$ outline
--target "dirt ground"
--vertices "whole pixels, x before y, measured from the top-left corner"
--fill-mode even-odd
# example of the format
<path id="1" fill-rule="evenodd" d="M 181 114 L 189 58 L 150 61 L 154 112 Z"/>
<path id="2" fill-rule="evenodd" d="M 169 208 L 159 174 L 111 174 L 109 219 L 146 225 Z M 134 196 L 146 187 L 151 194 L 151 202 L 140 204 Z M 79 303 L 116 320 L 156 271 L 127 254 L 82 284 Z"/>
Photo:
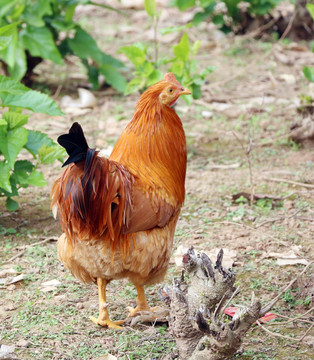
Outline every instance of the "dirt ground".
<path id="1" fill-rule="evenodd" d="M 304 77 L 302 71 L 303 65 L 314 65 L 314 56 L 308 49 L 306 43 L 297 45 L 286 40 L 280 43 L 273 41 L 272 35 L 264 42 L 250 38 L 226 36 L 216 31 L 211 24 L 203 23 L 200 27 L 188 29 L 190 38 L 203 40 L 198 57 L 199 66 L 216 65 L 216 69 L 203 87 L 203 97 L 189 105 L 182 101 L 175 107 L 184 124 L 188 147 L 188 165 L 186 185 L 186 199 L 176 231 L 174 254 L 164 283 L 170 283 L 180 272 L 180 257 L 191 244 L 198 250 L 205 252 L 213 258 L 221 247 L 226 253 L 226 266 L 233 266 L 242 293 L 233 301 L 233 306 L 249 304 L 252 292 L 265 304 L 272 299 L 313 260 L 314 210 L 314 147 L 299 145 L 289 139 L 291 122 L 302 115 L 297 112 L 301 95 L 314 94 L 314 89 Z M 49 191 L 53 182 L 61 172 L 60 162 L 42 169 L 49 184 L 45 187 L 24 189 L 18 200 L 21 208 L 15 213 L 6 212 L 4 199 L 0 203 L 0 246 L 1 250 L 0 283 L 0 344 L 14 346 L 17 359 L 111 359 L 105 354 L 110 354 L 122 360 L 137 359 L 175 359 L 177 355 L 176 344 L 165 324 L 141 324 L 123 331 L 114 331 L 96 327 L 89 319 L 90 314 L 96 316 L 98 309 L 97 287 L 84 285 L 74 279 L 58 260 L 56 254 L 56 240 L 60 233 L 59 223 L 52 218 L 50 210 Z M 285 292 L 272 310 L 278 317 L 275 322 L 264 324 L 264 329 L 256 325 L 250 330 L 236 359 L 309 360 L 314 358 L 313 305 L 313 271 L 311 266 L 290 290 Z M 98 104 L 92 109 L 64 109 L 66 116 L 55 119 L 40 115 L 31 116 L 30 128 L 46 131 L 54 140 L 68 129 L 74 120 L 82 124 L 91 146 L 110 150 L 130 118 L 139 95 L 122 96 L 110 88 L 95 92 Z M 115 53 L 119 47 L 138 41 L 152 42 L 153 34 L 146 13 L 142 10 L 125 10 L 128 16 L 122 19 L 120 15 L 97 8 L 79 9 L 77 16 L 82 26 L 93 33 L 103 50 L 127 62 L 123 56 Z M 82 68 L 74 58 L 64 68 L 46 62 L 38 68 L 39 77 L 37 87 L 46 90 L 60 102 L 64 95 L 77 96 L 77 87 L 87 87 L 87 78 Z M 132 284 L 123 280 L 112 282 L 108 288 L 108 300 L 112 318 L 126 317 L 126 307 L 135 305 L 136 291 Z M 191 14 L 181 13 L 174 9 L 163 9 L 159 27 L 184 24 L 191 19 Z M 160 54 L 169 52 L 182 34 L 174 33 L 160 38 Z M 243 197 L 233 202 L 233 195 L 251 192 L 251 180 L 256 194 L 263 196 L 251 207 Z M 158 291 L 164 284 L 147 288 L 149 304 L 165 306 L 158 298 Z M 249 157 L 252 173 L 251 179 L 246 150 L 250 139 L 253 146 Z M 133 24 L 143 23 L 141 28 Z"/>

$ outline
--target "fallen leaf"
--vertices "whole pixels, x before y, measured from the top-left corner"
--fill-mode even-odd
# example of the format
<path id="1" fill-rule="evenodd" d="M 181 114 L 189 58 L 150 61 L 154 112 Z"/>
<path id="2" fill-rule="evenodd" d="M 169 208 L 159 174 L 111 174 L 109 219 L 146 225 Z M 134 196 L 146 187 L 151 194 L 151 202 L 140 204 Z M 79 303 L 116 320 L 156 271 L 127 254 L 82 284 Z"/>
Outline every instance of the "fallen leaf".
<path id="1" fill-rule="evenodd" d="M 16 343 L 17 348 L 18 347 L 22 347 L 26 348 L 29 347 L 30 344 L 27 340 L 21 339 Z"/>
<path id="2" fill-rule="evenodd" d="M 278 317 L 277 315 L 270 312 L 267 312 L 263 317 L 259 319 L 260 322 L 265 323 Z M 225 314 L 231 317 L 233 317 L 236 313 L 238 310 L 238 308 L 236 307 L 227 307 L 224 311 Z"/>
<path id="3" fill-rule="evenodd" d="M 25 276 L 24 274 L 21 274 L 15 277 L 10 281 L 6 284 L 9 285 L 10 285 L 18 282 L 24 280 Z"/>
<path id="4" fill-rule="evenodd" d="M 16 274 L 17 272 L 16 270 L 12 268 L 7 268 L 9 269 L 4 269 L 1 271 L 0 272 L 0 277 L 2 277 L 8 275 Z"/>
<path id="5" fill-rule="evenodd" d="M 304 265 L 308 265 L 308 261 L 305 259 L 277 259 L 277 265 L 282 266 L 295 265 L 300 264 Z"/>
<path id="6" fill-rule="evenodd" d="M 40 285 L 44 287 L 51 286 L 57 286 L 55 287 L 61 286 L 61 282 L 59 280 L 55 279 L 51 280 L 45 282 Z"/>
<path id="7" fill-rule="evenodd" d="M 43 292 L 49 292 L 57 290 L 58 288 L 54 286 L 48 286 L 41 288 L 40 291 Z"/>

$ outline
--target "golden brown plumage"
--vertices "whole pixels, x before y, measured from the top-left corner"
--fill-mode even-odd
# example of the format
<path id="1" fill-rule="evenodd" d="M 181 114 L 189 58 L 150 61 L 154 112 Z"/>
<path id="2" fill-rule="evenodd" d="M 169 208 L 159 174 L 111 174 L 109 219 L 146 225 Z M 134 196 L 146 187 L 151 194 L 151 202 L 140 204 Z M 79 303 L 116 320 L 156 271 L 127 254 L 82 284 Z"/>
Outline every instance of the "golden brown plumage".
<path id="1" fill-rule="evenodd" d="M 171 73 L 167 73 L 163 80 L 152 86 L 141 96 L 132 119 L 125 129 L 108 159 L 99 156 L 97 151 L 88 148 L 80 126 L 76 123 L 72 127 L 69 134 L 61 136 L 59 142 L 65 147 L 70 156 L 66 164 L 72 163 L 54 184 L 51 193 L 53 207 L 58 207 L 63 234 L 58 240 L 58 256 L 71 273 L 85 283 L 97 282 L 99 290 L 100 313 L 98 319 L 92 318 L 95 323 L 114 328 L 121 324 L 110 321 L 105 307 L 106 299 L 105 288 L 111 280 L 127 277 L 134 283 L 138 291 L 137 306 L 131 313 L 132 317 L 139 311 L 149 309 L 145 296 L 143 286 L 161 281 L 166 273 L 173 243 L 175 228 L 184 198 L 184 187 L 186 168 L 186 142 L 181 120 L 171 107 L 180 95 L 191 93 L 179 84 Z M 72 139 L 79 144 L 74 146 Z"/>

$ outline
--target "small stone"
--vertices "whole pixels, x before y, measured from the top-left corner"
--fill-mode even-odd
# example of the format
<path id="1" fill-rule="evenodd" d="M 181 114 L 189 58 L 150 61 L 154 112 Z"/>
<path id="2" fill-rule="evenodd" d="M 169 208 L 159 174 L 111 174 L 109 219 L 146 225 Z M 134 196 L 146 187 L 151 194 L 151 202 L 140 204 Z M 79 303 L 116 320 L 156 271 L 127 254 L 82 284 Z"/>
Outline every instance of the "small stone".
<path id="1" fill-rule="evenodd" d="M 29 341 L 22 339 L 20 339 L 16 344 L 17 347 L 21 347 L 25 348 L 29 347 L 30 344 Z"/>
<path id="2" fill-rule="evenodd" d="M 77 303 L 76 306 L 77 309 L 83 309 L 84 308 L 84 304 L 82 303 Z"/>

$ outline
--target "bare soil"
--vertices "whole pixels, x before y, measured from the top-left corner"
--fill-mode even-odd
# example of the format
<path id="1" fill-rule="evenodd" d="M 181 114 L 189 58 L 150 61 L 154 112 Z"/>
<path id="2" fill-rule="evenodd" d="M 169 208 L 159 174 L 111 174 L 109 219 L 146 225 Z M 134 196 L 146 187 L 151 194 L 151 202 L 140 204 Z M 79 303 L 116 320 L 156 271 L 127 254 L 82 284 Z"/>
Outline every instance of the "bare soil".
<path id="1" fill-rule="evenodd" d="M 301 95 L 313 95 L 314 89 L 304 77 L 302 71 L 303 65 L 313 65 L 314 57 L 306 43 L 297 46 L 288 41 L 276 43 L 271 40 L 262 42 L 249 37 L 226 36 L 216 31 L 211 24 L 203 23 L 200 27 L 188 29 L 190 38 L 203 40 L 198 57 L 199 66 L 216 65 L 216 69 L 203 87 L 203 97 L 189 106 L 182 101 L 175 107 L 185 127 L 188 147 L 188 165 L 186 185 L 186 199 L 176 231 L 174 254 L 164 283 L 168 283 L 181 272 L 176 263 L 186 248 L 192 245 L 198 250 L 211 254 L 223 247 L 228 261 L 237 273 L 237 284 L 241 286 L 241 294 L 232 302 L 235 306 L 249 303 L 252 291 L 266 304 L 273 298 L 313 259 L 314 211 L 314 147 L 303 147 L 289 140 L 291 122 L 300 115 L 297 111 Z M 19 199 L 20 209 L 14 213 L 6 212 L 4 199 L 0 203 L 0 245 L 1 251 L 0 282 L 0 343 L 15 346 L 16 358 L 24 359 L 105 359 L 108 353 L 120 359 L 174 359 L 177 355 L 175 343 L 165 324 L 139 324 L 122 332 L 96 327 L 89 319 L 89 315 L 96 315 L 98 310 L 97 287 L 80 284 L 57 259 L 55 239 L 61 234 L 59 223 L 51 217 L 49 193 L 53 182 L 62 171 L 58 162 L 42 169 L 49 184 L 43 188 L 31 188 L 23 190 Z M 309 360 L 314 358 L 314 328 L 298 341 L 313 323 L 313 276 L 310 269 L 294 287 L 283 295 L 272 311 L 280 316 L 279 321 L 265 324 L 270 333 L 255 325 L 244 340 L 243 349 L 235 359 Z M 95 93 L 98 102 L 96 107 L 55 119 L 40 115 L 31 116 L 30 128 L 46 131 L 55 141 L 57 136 L 67 131 L 73 121 L 78 121 L 83 126 L 90 145 L 106 149 L 113 145 L 132 114 L 138 95 L 122 96 L 109 87 Z M 103 50 L 127 62 L 123 56 L 115 54 L 119 47 L 139 41 L 152 42 L 153 33 L 149 19 L 143 10 L 126 9 L 127 17 L 93 7 L 79 9 L 77 16 L 83 27 L 92 32 Z M 49 90 L 52 96 L 58 91 L 57 102 L 65 95 L 77 96 L 77 88 L 88 84 L 86 75 L 77 61 L 72 58 L 64 68 L 45 62 L 38 69 L 38 88 Z M 136 294 L 134 286 L 123 280 L 114 282 L 108 288 L 108 300 L 112 318 L 124 318 L 127 313 L 124 307 L 134 305 Z M 242 192 L 251 193 L 250 170 L 245 152 L 250 138 L 252 143 L 250 159 L 255 194 L 268 194 L 268 199 L 250 204 L 232 201 L 232 195 Z M 173 9 L 163 9 L 159 27 L 185 24 L 192 16 Z M 172 54 L 171 46 L 179 40 L 180 33 L 160 36 L 160 54 Z M 147 288 L 149 304 L 165 306 L 158 298 L 158 291 L 164 284 Z M 295 265 L 281 265 L 280 259 L 291 256 L 297 261 Z M 294 318 L 304 313 L 303 317 L 280 326 L 280 321 Z M 10 280 L 22 274 L 24 279 L 9 284 Z M 51 280 L 59 281 L 47 287 L 41 284 Z"/>

